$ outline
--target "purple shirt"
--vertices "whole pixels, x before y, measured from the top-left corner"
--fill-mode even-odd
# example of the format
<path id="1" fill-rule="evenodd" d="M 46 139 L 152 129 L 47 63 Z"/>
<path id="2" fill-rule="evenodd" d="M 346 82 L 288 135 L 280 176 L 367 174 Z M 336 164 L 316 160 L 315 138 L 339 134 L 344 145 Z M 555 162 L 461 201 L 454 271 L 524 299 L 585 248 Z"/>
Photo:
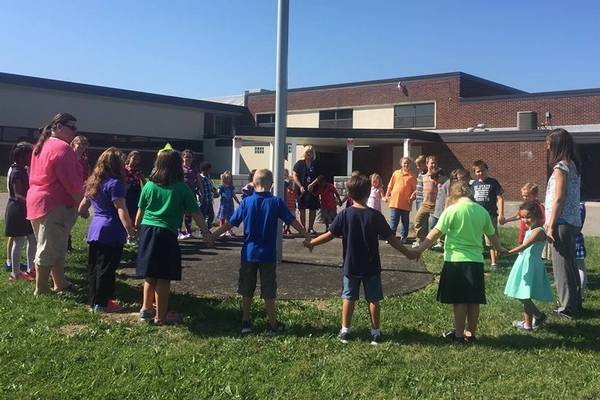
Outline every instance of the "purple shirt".
<path id="1" fill-rule="evenodd" d="M 111 246 L 126 243 L 127 233 L 123 226 L 113 202 L 120 198 L 125 198 L 126 193 L 124 183 L 116 178 L 107 178 L 102 183 L 97 195 L 91 201 L 93 207 L 94 213 L 92 220 L 89 227 L 87 243 L 95 241 Z"/>

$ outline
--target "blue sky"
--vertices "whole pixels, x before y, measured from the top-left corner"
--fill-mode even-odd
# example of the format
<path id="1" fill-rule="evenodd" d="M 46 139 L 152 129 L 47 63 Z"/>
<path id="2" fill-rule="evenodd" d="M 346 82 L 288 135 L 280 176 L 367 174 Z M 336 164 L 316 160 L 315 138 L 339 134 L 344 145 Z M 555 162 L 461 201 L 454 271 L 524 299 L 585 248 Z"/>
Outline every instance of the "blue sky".
<path id="1" fill-rule="evenodd" d="M 600 88 L 599 1 L 525 0 L 488 1 L 474 0 L 290 0 L 289 87 L 294 88 L 461 71 L 530 92 Z M 93 1 L 89 0 L 3 0 L 0 4 L 3 17 L 0 26 L 0 72 L 10 73 L 193 98 L 203 98 L 242 93 L 247 89 L 275 89 L 277 0 L 174 0 L 170 2 L 154 0 Z"/>

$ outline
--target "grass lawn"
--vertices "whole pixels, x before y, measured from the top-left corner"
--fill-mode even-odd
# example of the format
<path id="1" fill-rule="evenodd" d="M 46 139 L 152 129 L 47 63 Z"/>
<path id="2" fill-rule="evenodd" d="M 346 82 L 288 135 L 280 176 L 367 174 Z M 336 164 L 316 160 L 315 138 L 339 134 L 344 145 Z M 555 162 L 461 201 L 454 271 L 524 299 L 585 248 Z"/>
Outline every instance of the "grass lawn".
<path id="1" fill-rule="evenodd" d="M 477 345 L 460 346 L 445 343 L 440 334 L 452 326 L 452 309 L 435 301 L 436 283 L 413 294 L 385 299 L 382 303 L 382 319 L 385 342 L 379 347 L 369 345 L 368 317 L 364 301 L 357 304 L 353 329 L 356 339 L 345 345 L 338 342 L 336 334 L 340 324 L 340 300 L 279 301 L 280 319 L 291 326 L 287 333 L 273 338 L 260 333 L 242 337 L 238 334 L 240 315 L 238 298 L 214 299 L 182 294 L 171 296 L 172 308 L 186 312 L 188 316 L 182 326 L 154 327 L 138 322 L 135 314 L 101 315 L 89 313 L 84 291 L 74 294 L 33 297 L 33 284 L 25 282 L 8 283 L 5 275 L 0 281 L 0 399 L 410 399 L 542 399 L 546 398 L 595 399 L 600 397 L 600 299 L 599 294 L 600 238 L 587 238 L 589 278 L 584 317 L 578 320 L 549 319 L 547 325 L 532 334 L 517 332 L 510 324 L 521 315 L 520 303 L 502 295 L 511 260 L 501 260 L 501 269 L 489 274 L 487 282 L 487 305 L 482 307 Z M 87 249 L 80 245 L 68 258 L 68 273 L 71 280 L 83 285 Z M 141 286 L 118 281 L 117 297 L 134 311 L 140 308 Z M 440 253 L 427 252 L 424 257 L 428 268 L 437 277 L 442 265 Z M 516 229 L 501 227 L 501 240 L 507 247 L 516 243 Z M 74 231 L 74 242 L 83 243 L 88 223 L 80 219 Z M 254 303 L 257 314 L 265 311 L 262 302 Z M 549 312 L 554 304 L 541 304 L 542 310 Z"/>

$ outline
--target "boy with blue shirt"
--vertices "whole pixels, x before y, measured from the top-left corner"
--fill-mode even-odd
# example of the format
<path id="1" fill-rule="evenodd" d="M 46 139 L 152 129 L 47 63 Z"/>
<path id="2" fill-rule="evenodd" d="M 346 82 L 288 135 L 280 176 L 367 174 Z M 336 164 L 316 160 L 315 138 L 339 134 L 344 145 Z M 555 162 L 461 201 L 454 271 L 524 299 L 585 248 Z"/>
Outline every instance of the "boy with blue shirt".
<path id="1" fill-rule="evenodd" d="M 257 273 L 260 273 L 261 287 L 261 297 L 265 302 L 268 324 L 267 329 L 269 333 L 276 334 L 284 330 L 286 326 L 277 320 L 275 302 L 277 285 L 276 280 L 276 245 L 277 235 L 280 225 L 279 218 L 286 224 L 290 225 L 305 236 L 307 244 L 310 237 L 304 228 L 296 219 L 282 199 L 272 194 L 270 190 L 273 183 L 273 173 L 266 169 L 256 170 L 253 179 L 254 193 L 244 199 L 239 205 L 230 219 L 214 233 L 212 237 L 216 238 L 233 227 L 243 223 L 244 229 L 244 242 L 241 252 L 241 266 L 239 272 L 239 282 L 237 292 L 243 297 L 242 310 L 243 314 L 241 332 L 245 334 L 252 332 L 252 325 L 250 315 L 250 311 L 257 280 Z"/>
<path id="2" fill-rule="evenodd" d="M 339 338 L 342 343 L 347 343 L 350 338 L 352 317 L 355 303 L 359 295 L 360 286 L 362 282 L 366 299 L 369 304 L 369 308 L 371 324 L 371 345 L 379 345 L 383 339 L 380 329 L 380 306 L 379 301 L 383 298 L 381 278 L 381 264 L 379 250 L 379 236 L 385 238 L 390 245 L 410 259 L 416 259 L 417 255 L 408 250 L 395 235 L 382 214 L 378 211 L 370 208 L 366 205 L 371 189 L 371 182 L 365 175 L 354 175 L 347 182 L 348 196 L 354 200 L 352 206 L 345 209 L 338 214 L 330 226 L 329 231 L 310 241 L 307 246 L 311 250 L 316 246 L 330 241 L 336 237 L 342 236 L 344 264 L 343 288 L 341 296 L 343 300 L 342 315 L 342 327 L 339 333 Z"/>

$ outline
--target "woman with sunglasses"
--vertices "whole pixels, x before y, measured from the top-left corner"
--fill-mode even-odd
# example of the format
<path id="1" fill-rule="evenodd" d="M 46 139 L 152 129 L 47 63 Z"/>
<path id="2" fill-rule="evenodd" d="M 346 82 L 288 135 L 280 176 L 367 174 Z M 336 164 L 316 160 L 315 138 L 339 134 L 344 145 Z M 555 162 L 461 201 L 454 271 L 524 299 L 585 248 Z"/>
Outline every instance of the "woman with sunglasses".
<path id="1" fill-rule="evenodd" d="M 40 129 L 40 136 L 33 150 L 30 172 L 30 187 L 27 198 L 27 219 L 31 221 L 37 241 L 37 248 L 35 260 L 36 270 L 36 295 L 50 293 L 48 278 L 52 275 L 54 292 L 61 292 L 71 288 L 72 284 L 66 280 L 64 269 L 68 236 L 77 219 L 77 208 L 83 197 L 83 170 L 70 144 L 77 132 L 77 119 L 70 114 L 61 113 L 56 115 L 48 125 Z"/>

